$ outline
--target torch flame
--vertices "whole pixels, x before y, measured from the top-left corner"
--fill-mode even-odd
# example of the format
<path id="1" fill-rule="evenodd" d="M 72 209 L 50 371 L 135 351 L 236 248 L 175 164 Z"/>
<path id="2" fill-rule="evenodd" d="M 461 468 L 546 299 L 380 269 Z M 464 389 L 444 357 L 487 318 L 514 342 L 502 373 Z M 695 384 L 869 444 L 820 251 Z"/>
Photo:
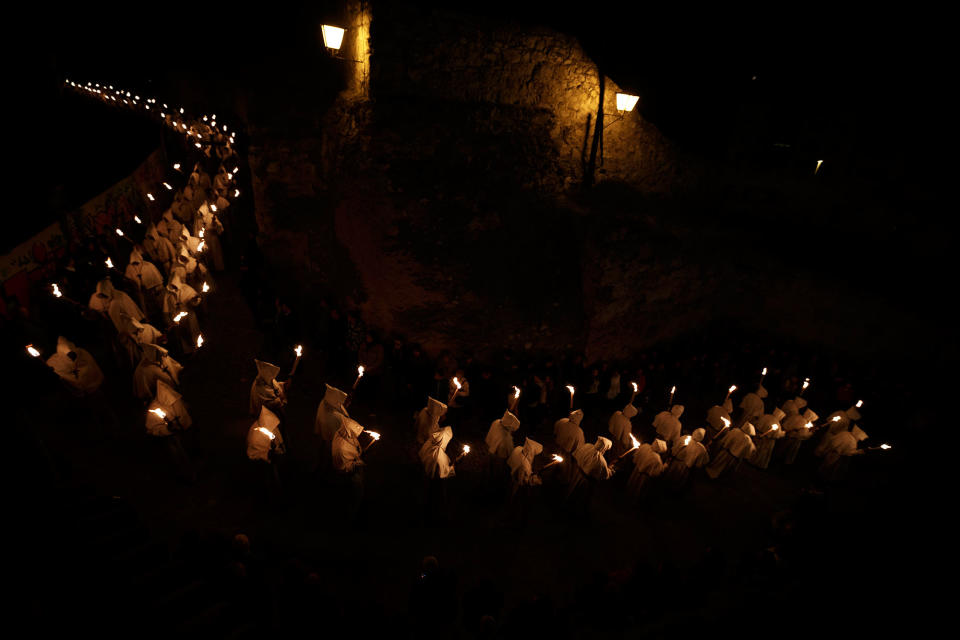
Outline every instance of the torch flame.
<path id="1" fill-rule="evenodd" d="M 182 319 L 188 315 L 188 312 L 182 311 L 177 314 L 173 319 L 174 323 L 179 323 Z"/>
<path id="2" fill-rule="evenodd" d="M 639 447 L 641 443 L 640 442 L 631 432 L 630 437 L 631 441 L 633 445 L 632 448 L 635 449 Z"/>
<path id="3" fill-rule="evenodd" d="M 181 166 L 180 163 L 175 163 L 173 166 L 173 167 L 175 170 L 179 170 Z"/>
<path id="4" fill-rule="evenodd" d="M 731 385 L 728 390 L 729 393 L 734 393 L 732 392 L 736 391 L 737 387 L 736 385 Z"/>
<path id="5" fill-rule="evenodd" d="M 33 357 L 38 357 L 40 356 L 40 352 L 35 348 L 34 348 L 32 344 L 28 344 L 26 347 L 26 352 Z"/>
<path id="6" fill-rule="evenodd" d="M 118 236 L 123 237 L 124 235 L 124 234 L 121 229 L 117 228 L 116 227 L 115 231 Z"/>
<path id="7" fill-rule="evenodd" d="M 675 393 L 676 389 L 676 388 L 675 384 L 671 389 L 671 394 Z"/>
<path id="8" fill-rule="evenodd" d="M 239 189 L 235 189 L 235 197 L 238 197 L 240 195 L 240 191 Z"/>
<path id="9" fill-rule="evenodd" d="M 299 357 L 302 355 L 302 349 L 303 351 L 302 345 L 297 345 L 294 350 L 296 355 Z"/>
<path id="10" fill-rule="evenodd" d="M 631 383 L 634 393 L 638 393 L 638 384 L 635 382 L 631 382 Z"/>
<path id="11" fill-rule="evenodd" d="M 453 377 L 453 382 L 458 391 L 462 388 L 462 384 L 460 382 L 457 377 Z"/>
<path id="12" fill-rule="evenodd" d="M 155 199 L 152 193 L 147 193 L 147 198 L 151 201 L 155 201 Z"/>
<path id="13" fill-rule="evenodd" d="M 804 390 L 809 387 L 810 383 L 810 379 L 806 377 L 802 385 L 802 389 Z"/>
<path id="14" fill-rule="evenodd" d="M 858 400 L 856 404 L 856 408 L 860 408 L 863 406 L 863 402 L 862 400 Z"/>
<path id="15" fill-rule="evenodd" d="M 204 340 L 203 335 L 201 334 L 199 335 L 198 336 L 197 341 L 196 343 L 198 348 L 202 347 Z"/>
<path id="16" fill-rule="evenodd" d="M 464 445 L 462 450 L 463 454 L 467 454 L 469 453 L 471 449 L 469 445 Z"/>
<path id="17" fill-rule="evenodd" d="M 134 217 L 134 221 L 138 224 L 142 224 L 142 220 L 139 217 L 135 215 Z"/>
<path id="18" fill-rule="evenodd" d="M 162 183 L 165 188 L 169 190 L 172 190 L 173 188 L 169 183 L 165 182 Z"/>
<path id="19" fill-rule="evenodd" d="M 381 436 L 381 434 L 377 432 L 369 430 L 368 430 L 364 432 L 371 436 L 371 438 L 375 441 L 379 440 Z"/>
<path id="20" fill-rule="evenodd" d="M 764 376 L 766 375 L 768 370 L 767 369 L 765 366 L 762 370 L 762 375 Z"/>
<path id="21" fill-rule="evenodd" d="M 880 448 L 884 450 L 888 450 L 892 448 L 891 445 L 885 443 L 880 445 Z"/>
<path id="22" fill-rule="evenodd" d="M 209 291 L 210 289 L 210 287 L 208 283 L 206 282 L 204 282 L 202 286 L 202 292 L 205 293 Z"/>
<path id="23" fill-rule="evenodd" d="M 198 253 L 204 251 L 205 247 L 205 241 L 201 240 L 198 244 L 197 249 Z"/>
<path id="24" fill-rule="evenodd" d="M 52 292 L 54 296 L 58 298 L 62 296 L 62 294 L 57 284 L 53 282 L 52 287 Z"/>
<path id="25" fill-rule="evenodd" d="M 730 426 L 731 425 L 731 421 L 727 418 L 725 417 L 721 417 L 721 419 L 724 424 L 724 426 L 725 428 Z"/>
<path id="26" fill-rule="evenodd" d="M 237 167 L 235 167 L 232 171 L 233 174 L 236 174 L 238 172 L 239 168 Z"/>
<path id="27" fill-rule="evenodd" d="M 114 266 L 111 259 L 108 257 L 105 261 L 106 266 L 109 268 L 113 268 Z"/>
<path id="28" fill-rule="evenodd" d="M 812 422 L 808 422 L 803 426 L 807 429 L 811 429 L 813 427 L 813 423 Z"/>
<path id="29" fill-rule="evenodd" d="M 563 457 L 557 454 L 553 454 L 553 461 L 559 463 L 563 461 Z"/>
<path id="30" fill-rule="evenodd" d="M 166 414 L 162 409 L 158 408 L 155 408 L 148 411 L 151 413 L 162 419 L 165 419 L 166 415 Z"/>
<path id="31" fill-rule="evenodd" d="M 836 416 L 831 420 L 834 422 L 838 422 L 841 420 L 841 416 Z"/>
<path id="32" fill-rule="evenodd" d="M 774 423 L 775 424 L 771 425 L 771 431 L 776 431 L 780 428 L 778 424 Z"/>
<path id="33" fill-rule="evenodd" d="M 689 445 L 692 439 L 692 436 L 688 435 L 684 438 L 684 446 L 685 446 Z"/>
<path id="34" fill-rule="evenodd" d="M 520 390 L 517 386 L 513 386 L 514 393 L 514 397 L 515 399 L 519 398 L 520 394 Z"/>
<path id="35" fill-rule="evenodd" d="M 362 377 L 364 375 L 365 369 L 362 365 L 359 365 L 357 369 L 358 373 L 358 377 Z M 459 389 L 459 384 L 458 387 Z"/>
<path id="36" fill-rule="evenodd" d="M 275 439 L 275 434 L 274 434 L 268 429 L 264 427 L 258 427 L 257 430 L 267 436 L 271 441 Z"/>
<path id="37" fill-rule="evenodd" d="M 574 386 L 570 385 L 566 385 L 566 388 L 572 396 L 574 395 L 575 391 L 575 390 Z"/>

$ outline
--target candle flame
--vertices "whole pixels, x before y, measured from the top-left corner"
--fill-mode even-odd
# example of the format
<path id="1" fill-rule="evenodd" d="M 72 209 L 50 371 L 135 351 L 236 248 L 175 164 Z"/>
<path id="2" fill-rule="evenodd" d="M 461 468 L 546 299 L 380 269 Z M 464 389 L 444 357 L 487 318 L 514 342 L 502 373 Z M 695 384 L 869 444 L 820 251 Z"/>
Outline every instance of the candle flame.
<path id="1" fill-rule="evenodd" d="M 764 376 L 766 375 L 768 370 L 767 369 L 765 366 L 762 370 L 762 375 Z"/>
<path id="2" fill-rule="evenodd" d="M 563 461 L 563 457 L 557 454 L 553 454 L 553 461 L 559 463 Z"/>
<path id="3" fill-rule="evenodd" d="M 520 390 L 517 386 L 513 386 L 514 394 L 514 399 L 515 399 L 519 398 L 520 394 Z"/>
<path id="4" fill-rule="evenodd" d="M 834 422 L 838 422 L 841 420 L 841 416 L 836 416 L 831 420 Z"/>
<path id="5" fill-rule="evenodd" d="M 724 424 L 724 426 L 725 428 L 730 426 L 731 425 L 731 421 L 727 418 L 725 417 L 721 417 L 721 419 Z"/>
<path id="6" fill-rule="evenodd" d="M 38 357 L 40 356 L 40 352 L 35 348 L 34 348 L 32 344 L 28 344 L 26 347 L 26 352 L 33 357 Z"/>
<path id="7" fill-rule="evenodd" d="M 812 422 L 808 422 L 803 426 L 807 429 L 811 429 L 813 427 L 813 423 Z"/>
<path id="8" fill-rule="evenodd" d="M 198 335 L 198 336 L 196 344 L 197 344 L 197 348 L 198 348 L 202 347 L 204 340 L 203 336 L 202 334 Z"/>
<path id="9" fill-rule="evenodd" d="M 155 408 L 148 411 L 152 413 L 162 419 L 165 419 L 166 415 L 166 414 L 162 409 L 158 408 Z"/>
<path id="10" fill-rule="evenodd" d="M 566 388 L 572 396 L 574 395 L 575 391 L 575 390 L 574 386 L 570 385 L 566 385 Z"/>
<path id="11" fill-rule="evenodd" d="M 212 204 L 210 206 L 210 210 L 213 212 L 217 212 L 217 208 L 216 205 Z"/>
<path id="12" fill-rule="evenodd" d="M 675 393 L 676 389 L 676 388 L 675 384 L 671 389 L 671 394 Z"/>
<path id="13" fill-rule="evenodd" d="M 638 384 L 635 382 L 631 382 L 631 383 L 634 393 L 638 393 Z"/>
<path id="14" fill-rule="evenodd" d="M 888 450 L 892 448 L 891 445 L 885 443 L 880 445 L 880 448 L 884 450 Z"/>
<path id="15" fill-rule="evenodd" d="M 179 171 L 181 166 L 180 163 L 175 163 L 173 166 L 174 169 Z"/>
<path id="16" fill-rule="evenodd" d="M 147 198 L 151 201 L 155 201 L 155 199 L 152 193 L 147 193 Z"/>
<path id="17" fill-rule="evenodd" d="M 123 237 L 124 237 L 124 234 L 122 230 L 118 228 L 116 228 L 115 231 L 118 236 Z"/>
<path id="18" fill-rule="evenodd" d="M 639 440 L 631 433 L 630 436 L 631 441 L 633 446 L 631 447 L 634 449 L 638 448 L 641 444 Z"/>
<path id="19" fill-rule="evenodd" d="M 297 345 L 294 350 L 296 355 L 299 357 L 302 355 L 302 349 L 303 351 L 302 345 Z"/>
<path id="20" fill-rule="evenodd" d="M 198 142 L 194 144 L 195 147 L 199 149 L 199 148 L 203 148 L 202 147 L 201 143 Z"/>
<path id="21" fill-rule="evenodd" d="M 138 224 L 142 224 L 142 220 L 139 218 L 140 217 L 135 215 L 134 217 L 134 221 Z"/>
<path id="22" fill-rule="evenodd" d="M 358 377 L 362 377 L 364 375 L 365 369 L 361 364 L 357 369 L 358 373 Z M 459 389 L 459 384 L 458 387 Z"/>
<path id="23" fill-rule="evenodd" d="M 202 239 L 205 235 L 205 228 L 201 228 L 199 231 L 198 237 Z"/>
<path id="24" fill-rule="evenodd" d="M 58 297 L 58 298 L 62 296 L 62 294 L 57 284 L 55 283 L 51 284 L 53 296 Z"/>
<path id="25" fill-rule="evenodd" d="M 774 431 L 778 430 L 780 428 L 778 424 L 774 423 L 775 424 L 771 425 L 771 430 Z"/>
<path id="26" fill-rule="evenodd" d="M 233 174 L 236 174 L 238 172 L 239 168 L 237 167 L 235 167 L 232 171 Z"/>
<path id="27" fill-rule="evenodd" d="M 239 197 L 240 193 L 240 191 L 239 189 L 235 189 L 234 197 Z"/>
<path id="28" fill-rule="evenodd" d="M 204 282 L 202 286 L 202 292 L 206 293 L 207 292 L 210 290 L 210 287 L 208 283 L 206 282 Z"/>
<path id="29" fill-rule="evenodd" d="M 177 314 L 173 319 L 174 323 L 179 323 L 182 319 L 188 315 L 188 312 L 182 311 Z"/>
<path id="30" fill-rule="evenodd" d="M 735 390 L 736 392 L 737 386 L 735 385 L 731 385 L 728 390 L 728 393 L 733 393 Z"/>
<path id="31" fill-rule="evenodd" d="M 692 436 L 688 435 L 684 438 L 684 446 L 685 446 L 689 445 L 692 439 Z"/>
<path id="32" fill-rule="evenodd" d="M 201 240 L 198 244 L 197 249 L 198 253 L 204 251 L 205 247 L 205 241 Z"/>
<path id="33" fill-rule="evenodd" d="M 460 382 L 457 377 L 453 377 L 453 382 L 458 391 L 462 388 L 462 384 Z"/>
<path id="34" fill-rule="evenodd" d="M 274 434 L 268 429 L 264 427 L 258 427 L 257 430 L 267 436 L 271 441 L 275 439 L 275 434 Z"/>
<path id="35" fill-rule="evenodd" d="M 858 401 L 856 404 L 856 408 L 860 408 L 863 406 L 863 402 L 862 400 L 858 400 Z"/>
<path id="36" fill-rule="evenodd" d="M 462 450 L 463 454 L 467 454 L 469 453 L 471 449 L 469 445 L 464 445 Z"/>
<path id="37" fill-rule="evenodd" d="M 172 190 L 173 188 L 169 183 L 165 182 L 162 183 L 165 188 L 169 190 Z"/>
<path id="38" fill-rule="evenodd" d="M 381 436 L 381 434 L 377 432 L 369 430 L 368 430 L 364 432 L 371 436 L 371 438 L 375 441 L 379 440 Z"/>
<path id="39" fill-rule="evenodd" d="M 113 268 L 114 266 L 111 259 L 108 257 L 105 261 L 106 266 L 109 268 Z"/>
<path id="40" fill-rule="evenodd" d="M 802 385 L 802 389 L 804 390 L 809 387 L 810 383 L 810 379 L 806 377 Z"/>

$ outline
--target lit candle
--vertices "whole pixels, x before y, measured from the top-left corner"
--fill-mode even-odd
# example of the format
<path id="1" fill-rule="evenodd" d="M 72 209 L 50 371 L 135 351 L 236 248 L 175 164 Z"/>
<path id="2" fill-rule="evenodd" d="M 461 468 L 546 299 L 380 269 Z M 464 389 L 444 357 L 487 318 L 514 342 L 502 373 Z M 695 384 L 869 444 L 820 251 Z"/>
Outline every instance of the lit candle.
<path id="1" fill-rule="evenodd" d="M 737 387 L 736 385 L 731 385 L 728 389 L 724 402 L 728 399 L 733 392 L 736 391 Z"/>
<path id="2" fill-rule="evenodd" d="M 520 389 L 516 386 L 512 386 L 513 394 L 512 399 L 509 406 L 509 410 L 514 413 L 516 408 L 520 394 Z"/>
<path id="3" fill-rule="evenodd" d="M 52 290 L 53 295 L 58 298 L 62 297 L 62 293 L 56 283 L 52 283 L 54 284 L 51 284 Z"/>
<path id="4" fill-rule="evenodd" d="M 108 257 L 105 261 L 106 266 L 111 269 L 115 267 L 114 266 L 111 259 Z"/>
<path id="5" fill-rule="evenodd" d="M 165 188 L 169 190 L 172 190 L 173 188 L 169 183 L 165 182 L 162 183 Z"/>
<path id="6" fill-rule="evenodd" d="M 202 292 L 204 293 L 209 292 L 210 288 L 209 284 L 206 282 L 205 281 L 202 285 Z"/>
<path id="7" fill-rule="evenodd" d="M 152 193 L 147 193 L 147 198 L 151 201 L 155 201 L 155 199 Z"/>
<path id="8" fill-rule="evenodd" d="M 863 402 L 862 400 L 858 400 L 855 406 L 857 407 L 855 408 L 862 408 L 863 404 Z"/>
<path id="9" fill-rule="evenodd" d="M 175 170 L 179 171 L 181 166 L 180 163 L 175 163 L 173 166 L 174 170 Z"/>
<path id="10" fill-rule="evenodd" d="M 676 386 L 673 386 L 671 389 L 669 398 L 668 405 L 672 405 L 674 396 L 676 390 Z"/>
<path id="11" fill-rule="evenodd" d="M 202 239 L 205 235 L 205 228 L 201 228 L 199 231 L 198 237 Z"/>
<path id="12" fill-rule="evenodd" d="M 297 368 L 302 355 L 303 349 L 302 345 L 298 345 L 294 348 L 295 356 L 295 361 L 293 365 L 292 369 L 290 373 L 290 377 L 294 375 Z"/>
<path id="13" fill-rule="evenodd" d="M 364 432 L 367 433 L 372 439 L 371 441 L 366 447 L 365 446 L 361 452 L 365 451 L 380 439 L 381 435 L 380 433 L 373 431 L 368 430 Z"/>
<path id="14" fill-rule="evenodd" d="M 205 241 L 202 240 L 198 243 L 197 250 L 198 253 L 204 251 L 206 244 L 205 246 Z"/>
<path id="15" fill-rule="evenodd" d="M 196 343 L 197 348 L 203 347 L 202 346 L 204 342 L 204 339 L 202 334 L 199 334 Z"/>
<path id="16" fill-rule="evenodd" d="M 810 378 L 805 378 L 804 383 L 803 381 L 800 395 L 802 396 L 804 391 L 810 386 Z"/>
<path id="17" fill-rule="evenodd" d="M 631 452 L 638 448 L 641 444 L 639 440 L 631 433 L 629 435 L 632 443 L 632 447 L 623 453 L 619 456 L 617 458 L 614 462 L 617 462 Z"/>
<path id="18" fill-rule="evenodd" d="M 566 385 L 566 389 L 569 391 L 570 395 L 570 408 L 572 411 L 573 407 L 573 402 L 575 391 L 575 387 L 571 385 Z"/>
<path id="19" fill-rule="evenodd" d="M 631 382 L 632 389 L 632 393 L 630 403 L 628 404 L 632 404 L 638 392 L 639 387 L 637 382 Z"/>
<path id="20" fill-rule="evenodd" d="M 884 443 L 885 444 L 881 444 L 880 447 L 883 450 L 888 450 L 892 448 L 891 445 Z"/>
<path id="21" fill-rule="evenodd" d="M 462 385 L 456 376 L 452 379 L 455 389 L 450 395 L 448 401 L 448 405 L 452 404 L 453 401 L 461 389 Z"/>
<path id="22" fill-rule="evenodd" d="M 362 365 L 358 365 L 357 370 L 358 374 L 356 379 L 352 386 L 352 390 L 356 389 L 360 380 L 364 376 L 365 369 Z"/>
<path id="23" fill-rule="evenodd" d="M 160 407 L 149 410 L 150 414 L 151 413 L 162 419 L 166 419 L 166 414 Z"/>
<path id="24" fill-rule="evenodd" d="M 142 224 L 142 220 L 139 218 L 140 217 L 135 215 L 134 217 L 134 221 L 138 224 Z"/>
<path id="25" fill-rule="evenodd" d="M 235 189 L 235 194 L 234 192 L 235 197 L 238 197 L 240 195 L 240 191 L 239 189 Z"/>
<path id="26" fill-rule="evenodd" d="M 766 367 L 765 366 L 762 370 L 761 375 L 761 384 L 767 374 L 767 370 L 768 371 Z"/>
<path id="27" fill-rule="evenodd" d="M 462 451 L 461 453 L 457 458 L 455 462 L 458 462 L 464 457 L 471 451 L 471 449 L 469 445 L 463 445 Z"/>
<path id="28" fill-rule="evenodd" d="M 545 469 L 560 463 L 563 462 L 563 457 L 554 453 L 552 457 L 553 458 L 551 462 L 544 466 L 543 469 Z"/>
<path id="29" fill-rule="evenodd" d="M 40 356 L 41 355 L 39 351 L 31 344 L 26 345 L 26 350 L 30 356 L 35 357 L 35 358 Z"/>
<path id="30" fill-rule="evenodd" d="M 124 237 L 124 234 L 122 230 L 118 228 L 116 228 L 115 231 L 118 236 L 123 237 Z"/>
<path id="31" fill-rule="evenodd" d="M 179 324 L 182 319 L 188 315 L 188 312 L 184 311 L 182 311 L 175 315 L 173 319 L 174 322 Z"/>
<path id="32" fill-rule="evenodd" d="M 212 204 L 210 206 L 210 210 L 215 213 L 216 211 L 217 213 L 217 209 L 216 205 Z"/>

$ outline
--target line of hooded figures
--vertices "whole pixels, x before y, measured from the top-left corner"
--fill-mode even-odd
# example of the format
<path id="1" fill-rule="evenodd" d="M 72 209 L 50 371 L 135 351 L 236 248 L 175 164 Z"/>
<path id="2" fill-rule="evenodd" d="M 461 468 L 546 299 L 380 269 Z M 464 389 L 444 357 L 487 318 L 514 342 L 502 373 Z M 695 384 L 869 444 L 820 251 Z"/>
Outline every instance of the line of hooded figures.
<path id="1" fill-rule="evenodd" d="M 730 395 L 707 411 L 705 426 L 685 432 L 681 419 L 685 407 L 676 403 L 654 417 L 646 443 L 631 421 L 640 413 L 633 400 L 608 418 L 609 435 L 587 444 L 582 428 L 583 410 L 573 410 L 554 424 L 552 454 L 545 454 L 544 445 L 528 437 L 519 446 L 513 439 L 521 424 L 516 414 L 517 392 L 507 396 L 505 414 L 491 423 L 485 439 L 488 472 L 509 483 L 511 498 L 524 498 L 545 479 L 569 497 L 590 492 L 596 484 L 610 479 L 619 469 L 629 469 L 628 492 L 638 500 L 648 491 L 652 480 L 659 477 L 675 488 L 684 486 L 692 469 L 703 468 L 713 480 L 747 462 L 766 470 L 775 452 L 791 465 L 805 442 L 823 431 L 813 453 L 822 458 L 819 473 L 828 480 L 841 474 L 849 457 L 864 453 L 859 406 L 836 411 L 822 420 L 799 396 L 769 411 L 765 405 L 767 393 L 762 384 L 742 398 L 736 419 Z M 124 271 L 109 263 L 110 274 L 119 278 L 130 294 L 115 288 L 109 276 L 98 282 L 88 304 L 114 336 L 114 345 L 133 370 L 133 392 L 146 403 L 145 428 L 150 435 L 163 439 L 180 469 L 193 468 L 179 436 L 193 424 L 178 388 L 182 366 L 162 343 L 187 356 L 203 346 L 198 315 L 203 315 L 207 294 L 214 289 L 211 272 L 224 269 L 221 235 L 229 231 L 228 208 L 239 193 L 234 184 L 239 160 L 229 141 L 201 121 L 190 124 L 203 134 L 203 155 L 158 222 L 148 224 L 141 244 L 133 244 Z M 380 434 L 367 430 L 348 413 L 351 394 L 329 385 L 317 410 L 314 429 L 324 443 L 321 458 L 361 496 L 365 452 Z M 256 360 L 257 375 L 251 386 L 249 409 L 256 418 L 247 431 L 247 458 L 269 470 L 268 481 L 280 482 L 276 463 L 286 450 L 283 422 L 287 382 L 279 382 L 280 367 Z M 441 426 L 448 404 L 430 397 L 414 418 L 418 456 L 432 495 L 446 496 L 446 482 L 455 475 L 456 462 L 471 451 L 467 445 L 452 458 L 446 450 L 454 435 L 451 426 Z M 46 362 L 78 397 L 97 394 L 104 376 L 91 354 L 60 335 L 56 352 Z M 203 168 L 220 159 L 214 179 Z M 155 317 L 163 330 L 147 321 Z M 55 284 L 54 295 L 64 297 Z"/>

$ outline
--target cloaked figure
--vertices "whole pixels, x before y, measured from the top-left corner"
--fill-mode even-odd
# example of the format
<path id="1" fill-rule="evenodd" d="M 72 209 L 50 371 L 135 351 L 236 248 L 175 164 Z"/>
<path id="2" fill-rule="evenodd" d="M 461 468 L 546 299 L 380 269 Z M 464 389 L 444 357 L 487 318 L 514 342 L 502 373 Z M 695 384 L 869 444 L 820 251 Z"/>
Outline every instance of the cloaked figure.
<path id="1" fill-rule="evenodd" d="M 633 444 L 630 436 L 632 435 L 632 426 L 631 419 L 637 415 L 639 411 L 633 404 L 629 404 L 621 410 L 616 411 L 611 417 L 608 423 L 608 429 L 612 436 L 613 446 L 613 455 L 618 456 L 632 448 Z"/>
<path id="2" fill-rule="evenodd" d="M 169 209 L 163 213 L 160 221 L 156 224 L 156 229 L 159 234 L 164 237 L 175 247 L 180 242 L 182 225 L 173 215 L 172 211 Z"/>
<path id="3" fill-rule="evenodd" d="M 673 443 L 681 436 L 682 424 L 679 418 L 684 413 L 684 406 L 678 404 L 671 407 L 669 411 L 663 411 L 657 414 L 653 422 L 653 426 L 660 437 L 669 444 Z"/>
<path id="4" fill-rule="evenodd" d="M 165 291 L 162 304 L 163 317 L 168 329 L 172 329 L 180 347 L 183 353 L 191 353 L 197 349 L 197 338 L 201 335 L 196 310 L 202 300 L 196 290 L 184 282 L 180 274 L 175 269 L 170 278 Z"/>
<path id="5" fill-rule="evenodd" d="M 707 474 L 713 479 L 717 479 L 727 468 L 739 466 L 740 461 L 753 455 L 756 449 L 751 437 L 757 435 L 753 423 L 748 422 L 739 428 L 734 428 L 726 430 L 719 443 L 720 451 L 707 468 Z"/>
<path id="6" fill-rule="evenodd" d="M 147 408 L 145 423 L 147 433 L 157 438 L 162 438 L 174 465 L 186 479 L 193 480 L 195 476 L 192 465 L 181 440 L 181 434 L 192 426 L 192 419 L 182 398 L 181 394 L 162 380 L 158 380 L 156 395 Z"/>
<path id="7" fill-rule="evenodd" d="M 519 427 L 520 423 L 518 418 L 507 409 L 501 418 L 494 420 L 489 427 L 485 440 L 489 454 L 494 458 L 503 461 L 507 459 L 513 451 L 514 445 L 512 435 Z"/>
<path id="8" fill-rule="evenodd" d="M 75 345 L 63 336 L 59 336 L 56 352 L 47 359 L 46 363 L 61 379 L 74 396 L 86 396 L 94 393 L 99 389 L 103 381 L 103 374 L 92 355 L 86 350 Z"/>
<path id="9" fill-rule="evenodd" d="M 811 438 L 813 434 L 813 428 L 819 417 L 812 409 L 807 409 L 804 413 L 785 418 L 783 425 L 783 429 L 785 433 L 784 464 L 794 464 L 798 453 L 803 442 Z"/>
<path id="10" fill-rule="evenodd" d="M 573 458 L 574 473 L 572 473 L 566 497 L 575 505 L 579 504 L 583 516 L 589 516 L 591 502 L 597 483 L 609 479 L 613 474 L 613 470 L 608 464 L 604 456 L 612 447 L 612 442 L 607 438 L 600 436 L 594 444 L 583 444 L 574 451 Z"/>
<path id="11" fill-rule="evenodd" d="M 639 502 L 648 490 L 649 480 L 660 476 L 666 468 L 666 464 L 662 460 L 661 456 L 667 451 L 667 444 L 664 440 L 657 438 L 650 444 L 641 444 L 634 452 L 632 456 L 634 467 L 627 484 L 627 491 L 635 502 Z"/>
<path id="12" fill-rule="evenodd" d="M 728 397 L 721 405 L 714 405 L 708 410 L 707 417 L 707 421 L 710 431 L 710 437 L 714 439 L 727 425 L 732 423 L 733 401 Z"/>
<path id="13" fill-rule="evenodd" d="M 125 326 L 119 335 L 120 344 L 125 350 L 131 368 L 135 368 L 142 355 L 141 344 L 157 344 L 166 339 L 160 330 L 148 323 L 139 321 L 129 316 L 124 316 Z"/>
<path id="14" fill-rule="evenodd" d="M 452 427 L 446 426 L 431 434 L 430 438 L 420 447 L 419 456 L 424 469 L 425 476 L 428 480 L 449 478 L 455 475 L 455 469 L 445 449 L 453 437 Z"/>
<path id="15" fill-rule="evenodd" d="M 761 417 L 765 413 L 764 400 L 768 395 L 767 390 L 759 383 L 757 389 L 753 392 L 747 393 L 741 401 L 740 406 L 742 412 L 740 417 L 736 426 L 742 426 L 745 422 L 753 423 Z"/>
<path id="16" fill-rule="evenodd" d="M 443 403 L 431 397 L 430 397 L 426 406 L 417 412 L 415 416 L 416 430 L 416 441 L 419 446 L 427 441 L 432 434 L 439 429 L 439 422 L 447 411 L 447 406 Z"/>
<path id="17" fill-rule="evenodd" d="M 563 418 L 557 421 L 554 425 L 554 434 L 556 443 L 560 449 L 568 455 L 572 454 L 580 448 L 584 443 L 584 433 L 580 425 L 584 416 L 583 410 L 578 409 L 571 412 L 567 418 Z"/>
<path id="18" fill-rule="evenodd" d="M 279 428 L 280 418 L 267 407 L 263 406 L 256 421 L 249 428 L 247 438 L 247 455 L 250 460 L 258 460 L 270 463 L 274 461 L 275 456 L 285 453 L 285 447 L 282 434 Z"/>
<path id="19" fill-rule="evenodd" d="M 133 374 L 134 395 L 144 400 L 148 400 L 152 397 L 158 381 L 162 381 L 172 387 L 179 387 L 179 374 L 183 366 L 171 357 L 166 349 L 156 344 L 143 344 L 141 347 L 142 355 L 139 363 Z"/>
<path id="20" fill-rule="evenodd" d="M 785 436 L 781 422 L 786 413 L 781 409 L 775 408 L 772 413 L 761 416 L 755 427 L 757 435 L 754 441 L 756 450 L 750 459 L 751 463 L 762 469 L 768 468 L 777 440 Z"/>
<path id="21" fill-rule="evenodd" d="M 354 520 L 358 512 L 363 498 L 364 488 L 363 470 L 365 463 L 362 459 L 363 448 L 358 440 L 363 428 L 357 421 L 344 416 L 340 421 L 341 425 L 334 436 L 331 448 L 332 467 L 336 472 L 337 482 L 349 491 L 349 520 Z"/>
<path id="22" fill-rule="evenodd" d="M 145 260 L 139 248 L 135 246 L 130 254 L 128 263 L 124 275 L 136 288 L 138 294 L 140 308 L 149 313 L 156 313 L 160 308 L 164 283 L 164 279 L 160 272 L 154 264 Z"/>
<path id="23" fill-rule="evenodd" d="M 114 327 L 118 333 L 123 331 L 125 327 L 124 316 L 129 316 L 137 320 L 145 320 L 145 315 L 129 295 L 114 288 L 109 278 L 105 278 L 97 283 L 96 290 L 91 296 L 89 303 L 90 308 L 103 314 L 110 319 Z"/>
<path id="24" fill-rule="evenodd" d="M 691 435 L 685 436 L 678 442 L 679 446 L 674 452 L 674 458 L 667 469 L 666 474 L 666 480 L 675 491 L 679 491 L 687 481 L 691 469 L 702 467 L 708 463 L 710 459 L 708 452 L 702 443 L 707 431 L 701 427 L 693 431 Z"/>
<path id="25" fill-rule="evenodd" d="M 533 488 L 542 484 L 541 478 L 533 472 L 533 463 L 537 455 L 541 454 L 543 450 L 542 444 L 526 437 L 523 446 L 516 446 L 507 460 L 511 479 L 510 510 L 520 525 L 526 524 Z"/>
<path id="26" fill-rule="evenodd" d="M 828 447 L 824 454 L 823 459 L 818 471 L 822 479 L 828 482 L 837 482 L 843 479 L 852 456 L 865 454 L 865 449 L 858 449 L 858 444 L 869 437 L 857 424 L 850 429 L 841 431 L 832 438 Z"/>
<path id="27" fill-rule="evenodd" d="M 327 384 L 325 394 L 319 405 L 315 416 L 314 433 L 321 436 L 323 444 L 323 449 L 320 455 L 322 464 L 329 460 L 330 448 L 336 434 L 349 416 L 346 406 L 348 394 L 339 389 Z"/>
<path id="28" fill-rule="evenodd" d="M 275 414 L 282 417 L 284 408 L 287 402 L 285 389 L 286 383 L 278 382 L 276 377 L 280 372 L 280 368 L 272 363 L 264 362 L 254 359 L 257 370 L 257 375 L 251 385 L 249 404 L 249 414 L 258 415 L 262 406 L 266 406 Z"/>
<path id="29" fill-rule="evenodd" d="M 222 271 L 225 267 L 222 246 L 220 237 L 225 229 L 216 213 L 211 210 L 209 204 L 204 202 L 199 208 L 194 224 L 193 234 L 204 241 L 206 245 L 205 254 L 212 268 L 217 271 Z"/>
<path id="30" fill-rule="evenodd" d="M 154 224 L 150 224 L 147 228 L 143 243 L 144 249 L 155 264 L 168 274 L 175 257 L 175 249 L 173 244 L 166 236 L 161 235 Z"/>
<path id="31" fill-rule="evenodd" d="M 851 424 L 856 421 L 862 419 L 858 410 L 855 406 L 843 411 L 836 411 L 826 418 L 827 431 L 823 435 L 813 453 L 818 457 L 823 457 L 830 448 L 833 438 L 839 434 L 849 429 Z"/>

